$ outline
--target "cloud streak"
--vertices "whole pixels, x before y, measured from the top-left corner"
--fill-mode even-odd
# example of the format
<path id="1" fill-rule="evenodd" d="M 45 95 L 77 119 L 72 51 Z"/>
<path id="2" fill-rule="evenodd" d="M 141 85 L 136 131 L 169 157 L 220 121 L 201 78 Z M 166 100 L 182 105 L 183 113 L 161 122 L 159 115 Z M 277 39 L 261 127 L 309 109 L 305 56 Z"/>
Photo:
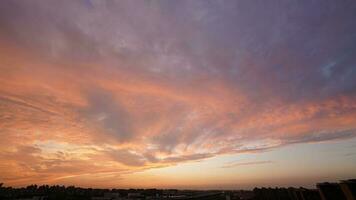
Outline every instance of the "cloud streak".
<path id="1" fill-rule="evenodd" d="M 222 168 L 231 168 L 241 166 L 251 166 L 255 165 L 268 164 L 274 163 L 273 161 L 267 160 L 265 161 L 259 161 L 243 162 L 237 162 L 229 163 L 225 165 L 222 166 Z"/>

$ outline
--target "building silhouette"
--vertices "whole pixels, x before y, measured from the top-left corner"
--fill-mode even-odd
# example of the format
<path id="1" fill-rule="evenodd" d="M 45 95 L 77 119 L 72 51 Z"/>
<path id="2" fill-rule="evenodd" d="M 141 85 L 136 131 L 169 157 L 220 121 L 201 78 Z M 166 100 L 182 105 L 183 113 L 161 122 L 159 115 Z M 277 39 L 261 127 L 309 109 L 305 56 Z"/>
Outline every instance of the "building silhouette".
<path id="1" fill-rule="evenodd" d="M 353 180 L 349 180 L 341 181 L 340 186 L 347 200 L 356 200 L 356 179 L 351 179 Z"/>
<path id="2" fill-rule="evenodd" d="M 318 183 L 317 186 L 318 189 L 322 200 L 347 200 L 345 195 L 343 191 L 338 183 L 330 183 L 327 182 L 323 183 Z"/>

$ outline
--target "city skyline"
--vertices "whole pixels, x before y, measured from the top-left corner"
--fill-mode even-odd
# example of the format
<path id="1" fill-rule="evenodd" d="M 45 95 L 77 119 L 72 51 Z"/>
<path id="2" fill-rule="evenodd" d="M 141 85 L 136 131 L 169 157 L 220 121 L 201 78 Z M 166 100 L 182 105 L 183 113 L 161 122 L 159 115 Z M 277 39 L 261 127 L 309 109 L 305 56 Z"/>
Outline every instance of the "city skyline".
<path id="1" fill-rule="evenodd" d="M 337 1 L 306 0 L 298 1 L 273 0 L 269 1 L 199 1 L 112 1 L 78 0 L 74 1 L 4 0 L 0 2 L 0 181 L 11 186 L 24 186 L 30 184 L 58 184 L 105 188 L 250 189 L 254 187 L 277 186 L 314 187 L 317 182 L 346 180 L 356 177 L 356 18 L 356 1 Z"/>

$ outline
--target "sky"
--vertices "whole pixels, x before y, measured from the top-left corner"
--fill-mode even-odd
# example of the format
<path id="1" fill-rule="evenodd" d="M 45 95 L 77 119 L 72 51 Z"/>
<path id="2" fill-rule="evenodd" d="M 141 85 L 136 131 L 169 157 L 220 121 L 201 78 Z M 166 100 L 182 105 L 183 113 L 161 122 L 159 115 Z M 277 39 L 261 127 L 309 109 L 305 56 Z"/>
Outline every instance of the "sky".
<path id="1" fill-rule="evenodd" d="M 352 0 L 333 1 L 325 0 L 248 0 L 170 0 L 166 1 L 142 0 L 60 0 L 1 0 L 0 5 L 0 181 L 9 186 L 23 186 L 29 184 L 59 184 L 105 188 L 146 188 L 247 189 L 264 186 L 295 186 L 314 187 L 317 182 L 342 180 L 356 177 L 356 2 Z"/>

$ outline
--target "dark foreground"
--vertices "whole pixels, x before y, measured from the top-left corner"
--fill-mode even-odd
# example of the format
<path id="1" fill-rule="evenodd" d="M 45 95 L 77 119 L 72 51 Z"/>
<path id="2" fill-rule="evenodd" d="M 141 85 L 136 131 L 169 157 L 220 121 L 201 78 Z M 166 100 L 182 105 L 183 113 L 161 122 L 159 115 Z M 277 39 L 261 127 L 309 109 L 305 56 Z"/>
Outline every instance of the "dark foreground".
<path id="1" fill-rule="evenodd" d="M 43 185 L 44 186 L 31 185 L 24 188 L 19 188 L 5 187 L 0 183 L 0 200 L 11 200 L 15 199 L 20 200 L 149 200 L 162 200 L 166 199 L 187 200 L 267 200 L 356 200 L 356 179 L 351 180 L 343 181 L 339 183 L 321 183 L 317 184 L 317 189 L 295 188 L 256 188 L 251 191 L 243 190 L 213 190 L 199 191 L 195 190 L 155 189 L 101 189 L 83 188 L 71 186 L 67 187 L 57 185 L 53 186 Z"/>

